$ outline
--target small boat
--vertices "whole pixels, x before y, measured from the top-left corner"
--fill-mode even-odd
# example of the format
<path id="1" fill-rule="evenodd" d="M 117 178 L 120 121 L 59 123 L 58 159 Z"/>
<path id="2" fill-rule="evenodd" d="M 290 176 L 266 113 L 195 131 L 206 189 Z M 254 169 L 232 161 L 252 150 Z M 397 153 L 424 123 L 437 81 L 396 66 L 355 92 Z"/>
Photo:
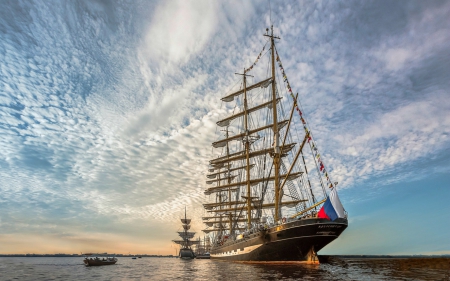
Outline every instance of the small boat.
<path id="1" fill-rule="evenodd" d="M 132 259 L 136 259 L 136 257 L 132 257 Z"/>
<path id="2" fill-rule="evenodd" d="M 117 260 L 118 259 L 112 256 L 108 256 L 107 253 L 102 254 L 98 254 L 88 253 L 83 255 L 87 256 L 86 257 L 83 261 L 86 266 L 96 266 L 111 265 L 116 264 Z"/>

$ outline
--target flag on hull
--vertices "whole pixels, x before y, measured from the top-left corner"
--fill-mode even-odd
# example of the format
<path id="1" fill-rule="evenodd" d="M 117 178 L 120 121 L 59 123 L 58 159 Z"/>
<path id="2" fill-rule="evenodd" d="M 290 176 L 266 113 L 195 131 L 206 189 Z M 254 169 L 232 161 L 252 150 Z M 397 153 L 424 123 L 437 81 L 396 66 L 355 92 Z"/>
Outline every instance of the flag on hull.
<path id="1" fill-rule="evenodd" d="M 345 212 L 343 207 L 340 201 L 336 191 L 336 188 L 333 188 L 324 204 L 318 213 L 318 217 L 321 218 L 325 218 L 333 221 L 337 219 L 338 218 L 344 218 L 345 216 Z"/>

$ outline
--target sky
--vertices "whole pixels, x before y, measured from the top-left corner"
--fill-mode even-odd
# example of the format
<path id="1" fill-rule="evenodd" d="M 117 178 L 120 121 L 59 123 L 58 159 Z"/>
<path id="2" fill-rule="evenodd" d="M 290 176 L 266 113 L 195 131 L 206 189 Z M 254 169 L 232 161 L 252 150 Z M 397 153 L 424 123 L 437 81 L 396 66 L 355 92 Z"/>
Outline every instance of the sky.
<path id="1" fill-rule="evenodd" d="M 208 161 L 213 155 L 211 143 L 217 140 L 215 123 L 230 112 L 220 101 L 240 79 L 234 73 L 250 66 L 266 42 L 265 29 L 273 23 L 275 35 L 281 36 L 277 48 L 292 87 L 297 93 L 331 179 L 338 182 L 338 192 L 349 215 L 349 228 L 337 239 L 318 254 L 450 254 L 450 178 L 450 1 L 202 1 L 168 0 L 164 1 L 0 1 L 0 254 L 23 253 L 64 253 L 95 252 L 176 254 L 171 239 L 176 239 L 185 206 L 197 232 L 204 228 L 201 221 Z"/>

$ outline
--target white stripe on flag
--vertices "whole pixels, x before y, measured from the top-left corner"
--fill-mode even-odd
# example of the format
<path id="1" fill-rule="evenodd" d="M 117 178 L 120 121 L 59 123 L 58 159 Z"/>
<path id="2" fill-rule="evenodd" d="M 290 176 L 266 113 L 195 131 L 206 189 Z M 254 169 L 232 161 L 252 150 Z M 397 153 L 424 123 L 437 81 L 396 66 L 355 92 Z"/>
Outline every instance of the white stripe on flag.
<path id="1" fill-rule="evenodd" d="M 339 218 L 344 218 L 345 216 L 345 212 L 343 207 L 341 203 L 335 188 L 333 188 L 331 192 L 329 194 L 330 200 Z"/>

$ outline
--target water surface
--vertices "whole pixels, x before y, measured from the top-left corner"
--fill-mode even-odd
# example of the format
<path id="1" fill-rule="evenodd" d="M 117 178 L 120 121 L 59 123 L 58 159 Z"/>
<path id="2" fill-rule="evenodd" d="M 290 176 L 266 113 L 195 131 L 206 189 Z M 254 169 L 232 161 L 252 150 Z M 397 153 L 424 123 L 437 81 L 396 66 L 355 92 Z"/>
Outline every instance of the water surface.
<path id="1" fill-rule="evenodd" d="M 318 265 L 305 265 L 299 264 L 289 265 L 243 264 L 211 260 L 182 260 L 174 258 L 143 258 L 134 260 L 128 257 L 120 257 L 116 265 L 96 267 L 84 267 L 81 257 L 1 257 L 0 262 L 0 280 L 118 280 L 254 280 L 441 280 L 450 281 L 450 258 L 406 259 L 353 259 L 333 258 L 329 262 Z"/>

